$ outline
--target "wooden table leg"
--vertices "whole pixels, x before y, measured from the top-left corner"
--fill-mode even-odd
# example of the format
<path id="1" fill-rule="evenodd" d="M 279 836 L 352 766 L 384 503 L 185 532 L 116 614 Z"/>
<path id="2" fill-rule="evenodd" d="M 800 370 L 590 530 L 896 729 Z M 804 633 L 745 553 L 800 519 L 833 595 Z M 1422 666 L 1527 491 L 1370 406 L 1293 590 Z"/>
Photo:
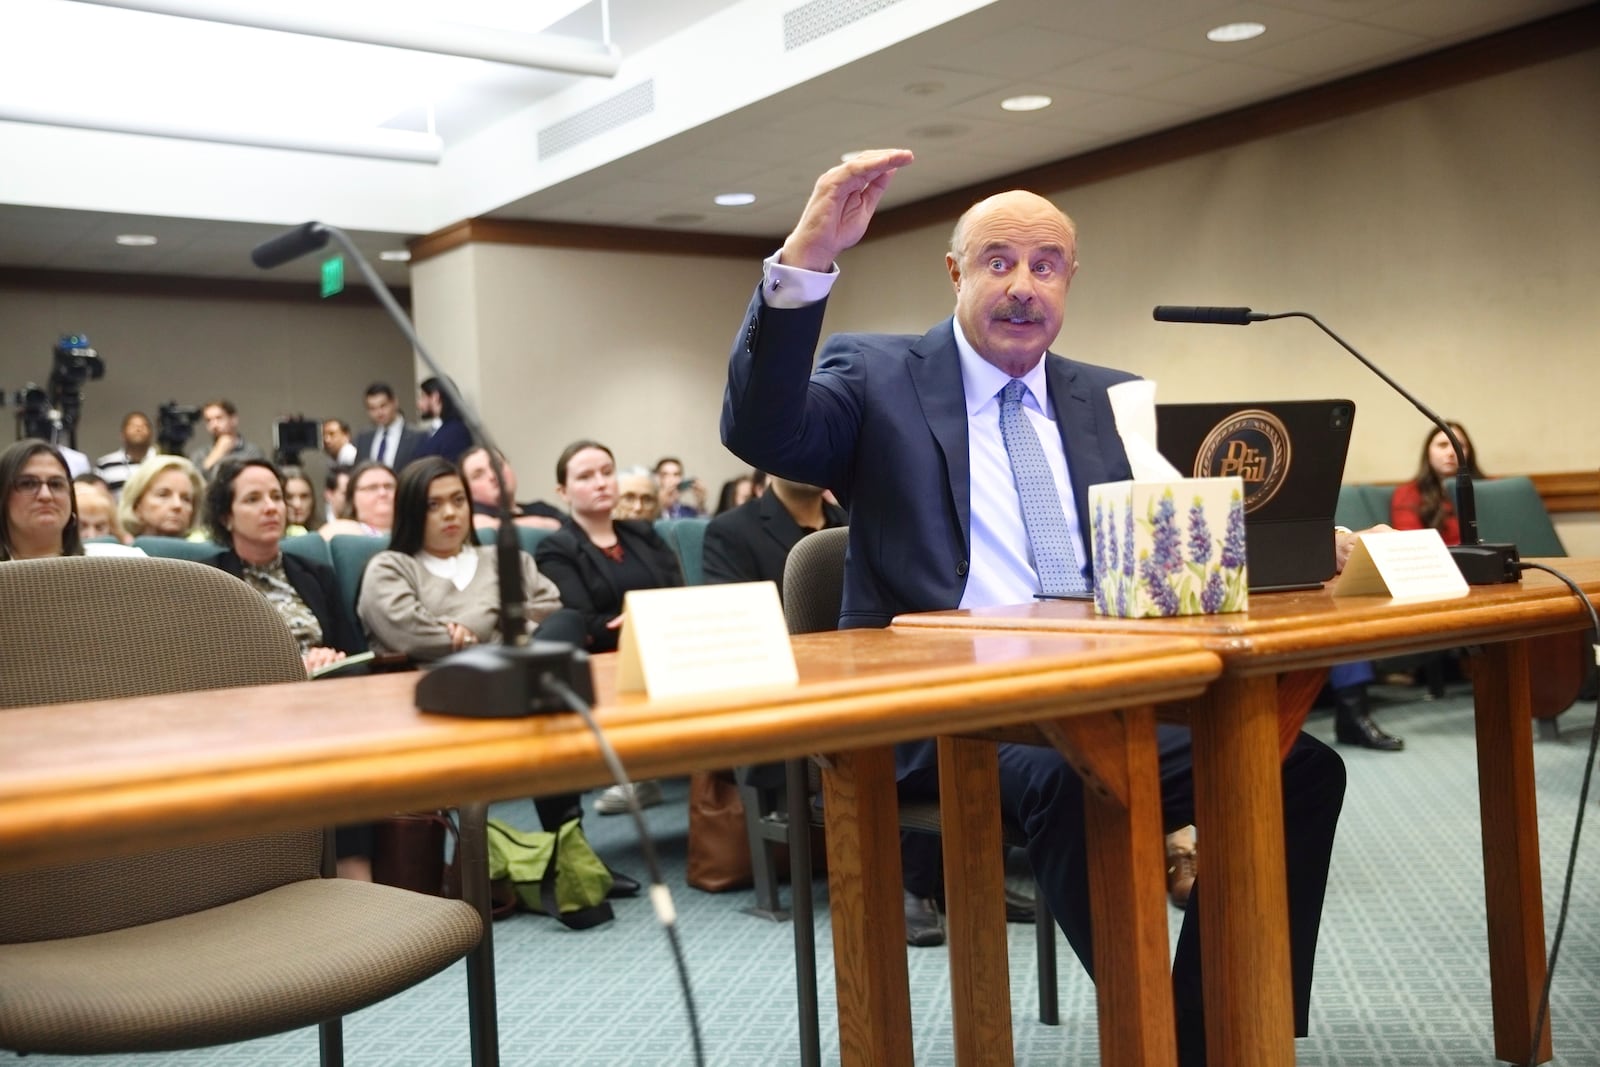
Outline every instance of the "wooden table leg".
<path id="1" fill-rule="evenodd" d="M 875 748 L 836 755 L 823 773 L 823 794 L 834 949 L 841 1067 L 876 1067 L 913 1063 L 897 802 L 892 748 Z"/>
<path id="2" fill-rule="evenodd" d="M 1090 899 L 1102 1064 L 1172 1067 L 1177 1061 L 1169 958 L 1163 826 L 1154 709 L 1147 707 L 1109 714 L 1075 717 L 1043 725 L 1044 732 L 1085 779 L 1085 814 L 1090 873 Z"/>
<path id="3" fill-rule="evenodd" d="M 1210 1063 L 1232 1067 L 1293 1067 L 1295 1052 L 1276 683 L 1274 676 L 1240 677 L 1224 675 L 1199 700 L 1191 717 L 1197 829 L 1204 842 L 1199 896 L 1208 1056 Z"/>
<path id="4" fill-rule="evenodd" d="M 1525 1064 L 1532 1045 L 1534 1023 L 1545 974 L 1545 941 L 1532 743 L 1528 643 L 1519 641 L 1488 646 L 1474 685 L 1477 746 L 1488 930 L 1488 941 L 1496 1059 Z M 1539 1044 L 1538 1062 L 1545 1062 L 1553 1056 L 1548 1019 Z"/>
<path id="5" fill-rule="evenodd" d="M 941 829 L 944 862 L 955 1059 L 960 1067 L 1013 1064 L 1013 1045 L 1004 893 L 1004 869 L 999 807 L 998 765 L 995 742 L 945 737 L 938 739 Z"/>

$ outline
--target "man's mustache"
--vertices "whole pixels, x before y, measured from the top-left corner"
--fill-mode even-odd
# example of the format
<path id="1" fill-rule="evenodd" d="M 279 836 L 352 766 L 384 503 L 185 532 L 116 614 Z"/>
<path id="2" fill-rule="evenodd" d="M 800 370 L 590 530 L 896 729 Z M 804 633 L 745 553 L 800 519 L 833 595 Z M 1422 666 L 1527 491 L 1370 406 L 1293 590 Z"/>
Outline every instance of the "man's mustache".
<path id="1" fill-rule="evenodd" d="M 1036 302 L 1025 302 L 1012 299 L 992 308 L 991 318 L 995 320 L 1025 320 L 1031 322 L 1041 322 L 1044 316 L 1042 308 Z"/>

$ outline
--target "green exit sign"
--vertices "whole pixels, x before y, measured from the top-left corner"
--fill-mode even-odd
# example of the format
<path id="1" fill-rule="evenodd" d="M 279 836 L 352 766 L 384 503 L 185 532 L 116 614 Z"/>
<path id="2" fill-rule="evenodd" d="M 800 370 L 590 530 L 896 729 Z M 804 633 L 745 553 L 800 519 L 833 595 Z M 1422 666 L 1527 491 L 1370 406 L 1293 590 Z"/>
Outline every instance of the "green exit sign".
<path id="1" fill-rule="evenodd" d="M 324 261 L 321 266 L 321 297 L 326 298 L 331 297 L 342 291 L 344 287 L 344 262 L 342 256 L 337 255 Z"/>

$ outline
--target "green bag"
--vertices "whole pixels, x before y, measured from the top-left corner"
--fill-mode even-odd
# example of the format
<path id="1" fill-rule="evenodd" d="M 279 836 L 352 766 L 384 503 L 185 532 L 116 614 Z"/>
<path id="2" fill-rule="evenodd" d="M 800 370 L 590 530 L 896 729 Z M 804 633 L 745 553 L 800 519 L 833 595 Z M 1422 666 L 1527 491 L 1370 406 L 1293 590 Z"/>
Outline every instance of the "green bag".
<path id="1" fill-rule="evenodd" d="M 594 927 L 615 917 L 607 896 L 614 882 L 610 872 L 589 845 L 577 818 L 567 821 L 555 832 L 521 830 L 497 819 L 488 819 L 489 873 L 491 880 L 506 879 L 513 883 L 520 905 L 530 910 L 551 915 L 571 929 Z"/>

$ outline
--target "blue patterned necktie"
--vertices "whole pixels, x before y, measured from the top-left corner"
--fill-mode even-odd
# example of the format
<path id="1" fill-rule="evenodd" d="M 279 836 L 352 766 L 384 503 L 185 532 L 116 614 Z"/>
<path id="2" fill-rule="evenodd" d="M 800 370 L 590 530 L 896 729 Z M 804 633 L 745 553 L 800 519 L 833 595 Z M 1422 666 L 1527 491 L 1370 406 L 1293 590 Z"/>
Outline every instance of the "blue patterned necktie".
<path id="1" fill-rule="evenodd" d="M 1023 409 L 1022 400 L 1026 387 L 1020 379 L 1012 379 L 1001 392 L 1000 427 L 1022 506 L 1022 511 L 1035 568 L 1040 578 L 1042 592 L 1047 595 L 1081 595 L 1087 591 L 1073 540 L 1069 531 L 1053 477 L 1037 435 Z"/>

